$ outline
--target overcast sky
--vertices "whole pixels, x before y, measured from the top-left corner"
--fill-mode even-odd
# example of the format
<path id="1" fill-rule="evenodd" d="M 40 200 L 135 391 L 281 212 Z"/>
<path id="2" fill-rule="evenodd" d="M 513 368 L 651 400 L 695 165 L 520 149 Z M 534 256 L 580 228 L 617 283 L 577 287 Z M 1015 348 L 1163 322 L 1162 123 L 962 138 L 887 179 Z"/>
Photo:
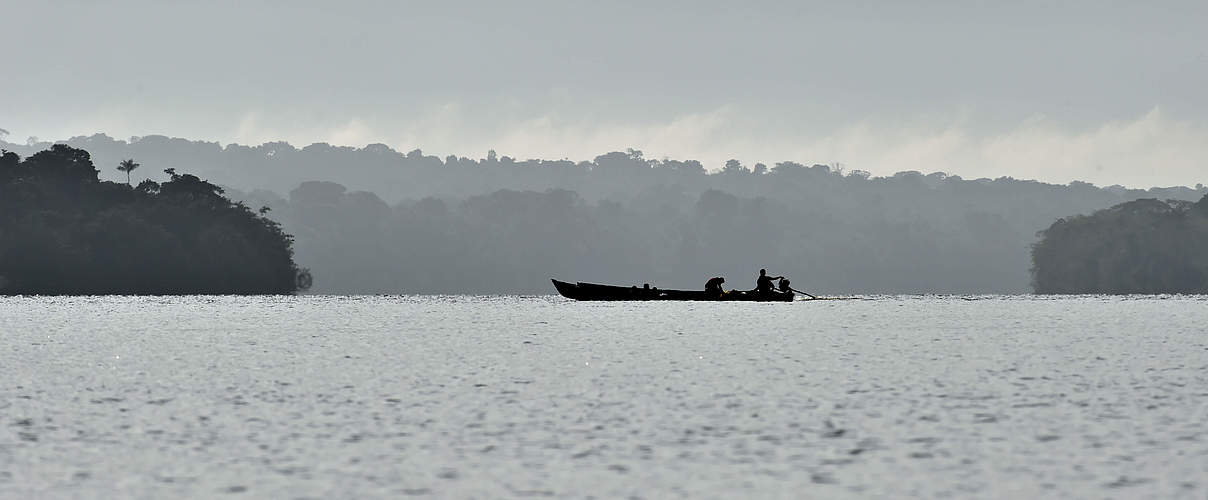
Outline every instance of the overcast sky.
<path id="1" fill-rule="evenodd" d="M 603 152 L 634 147 L 654 158 L 700 159 L 713 169 L 732 156 L 747 162 L 835 163 L 884 175 L 902 170 L 943 171 L 970 177 L 1012 176 L 1064 183 L 1074 179 L 1139 187 L 1208 182 L 1208 2 L 833 2 L 446 2 L 157 2 L 5 1 L 0 43 L 5 55 L 0 78 L 0 124 L 13 143 L 103 132 L 116 137 L 155 134 L 249 144 L 278 140 L 356 145 L 380 142 L 404 151 L 419 148 L 430 154 L 482 157 L 489 148 L 514 157 L 589 159 Z"/>

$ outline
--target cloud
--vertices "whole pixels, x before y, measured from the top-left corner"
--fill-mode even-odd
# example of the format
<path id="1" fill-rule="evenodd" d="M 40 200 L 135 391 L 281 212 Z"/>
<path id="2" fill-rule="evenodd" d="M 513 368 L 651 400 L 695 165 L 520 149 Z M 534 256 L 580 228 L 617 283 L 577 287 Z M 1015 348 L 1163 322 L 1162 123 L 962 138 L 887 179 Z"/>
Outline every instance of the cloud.
<path id="1" fill-rule="evenodd" d="M 907 126 L 866 121 L 848 125 L 817 137 L 800 137 L 790 131 L 770 129 L 732 109 L 723 108 L 707 113 L 686 115 L 661 124 L 603 127 L 575 126 L 554 127 L 547 119 L 524 123 L 499 138 L 500 151 L 516 151 L 535 157 L 559 155 L 583 158 L 605 151 L 633 147 L 645 151 L 649 157 L 696 158 L 717 169 L 727 158 L 738 158 L 748 163 L 790 160 L 806 163 L 841 163 L 850 169 L 863 169 L 882 176 L 905 170 L 952 172 L 968 178 L 1006 176 L 1060 183 L 1084 179 L 1101 185 L 1120 184 L 1132 187 L 1163 185 L 1192 185 L 1208 181 L 1208 127 L 1192 122 L 1173 119 L 1157 108 L 1131 119 L 1107 122 L 1085 130 L 1072 130 L 1053 120 L 1038 115 L 999 132 L 975 134 L 964 117 L 949 122 Z"/>
<path id="2" fill-rule="evenodd" d="M 301 146 L 314 142 L 359 146 L 379 142 L 405 152 L 419 147 L 429 154 L 483 157 L 489 149 L 518 158 L 589 160 L 599 154 L 631 148 L 642 150 L 648 158 L 698 159 L 713 170 L 735 157 L 748 165 L 790 160 L 805 163 L 841 163 L 847 168 L 871 171 L 874 175 L 891 175 L 897 171 L 945 172 L 969 178 L 1007 176 L 1058 183 L 1082 180 L 1102 185 L 1121 184 L 1131 187 L 1208 184 L 1208 125 L 1175 118 L 1156 107 L 1137 116 L 1077 129 L 1041 114 L 995 130 L 978 129 L 977 113 L 962 109 L 950 115 L 900 118 L 867 118 L 838 124 L 811 122 L 808 117 L 773 117 L 734 105 L 646 120 L 603 118 L 617 114 L 556 105 L 551 111 L 525 115 L 525 107 L 493 109 L 450 101 L 405 116 L 345 116 L 333 125 L 252 110 L 241 113 L 233 124 L 219 130 L 218 136 L 192 136 L 188 138 L 254 144 L 282 140 Z M 79 119 L 69 134 L 41 135 L 58 138 L 104 131 L 119 138 L 127 134 L 169 133 L 173 131 L 133 130 L 127 125 L 138 122 L 130 114 L 108 109 Z"/>
<path id="3" fill-rule="evenodd" d="M 260 112 L 247 112 L 242 115 L 239 120 L 233 138 L 235 142 L 246 144 L 256 144 L 266 142 L 265 137 L 266 132 L 260 124 Z"/>
<path id="4" fill-rule="evenodd" d="M 732 114 L 729 108 L 720 108 L 709 112 L 684 114 L 666 122 L 634 125 L 624 124 L 601 124 L 561 120 L 549 115 L 523 121 L 491 140 L 499 152 L 523 158 L 554 158 L 590 159 L 599 154 L 631 148 L 645 151 L 652 157 L 671 157 L 679 159 L 701 158 L 714 160 L 735 153 L 717 149 L 718 139 L 724 136 Z M 745 138 L 735 137 L 736 142 Z"/>
<path id="5" fill-rule="evenodd" d="M 970 117 L 965 111 L 948 120 L 934 118 L 909 124 L 864 120 L 809 137 L 765 124 L 757 117 L 729 105 L 705 112 L 684 114 L 662 122 L 638 124 L 570 120 L 548 113 L 490 130 L 472 126 L 465 117 L 440 116 L 438 126 L 413 128 L 408 134 L 409 147 L 423 146 L 426 151 L 480 156 L 487 148 L 519 158 L 554 158 L 589 159 L 604 152 L 633 148 L 643 150 L 650 158 L 700 159 L 710 168 L 719 168 L 728 158 L 738 158 L 748 164 L 789 160 L 805 163 L 843 163 L 847 168 L 867 170 L 876 175 L 890 175 L 898 171 L 947 172 L 970 178 L 1007 176 L 1059 183 L 1082 179 L 1102 185 L 1121 184 L 1136 188 L 1158 185 L 1191 185 L 1208 181 L 1208 128 L 1198 123 L 1173 119 L 1157 108 L 1130 119 L 1107 122 L 1082 130 L 1073 130 L 1045 116 L 1035 116 L 1000 131 L 974 133 Z"/>
<path id="6" fill-rule="evenodd" d="M 296 123 L 291 127 L 284 127 L 265 118 L 265 114 L 260 111 L 249 111 L 241 114 L 233 133 L 233 141 L 244 145 L 255 145 L 277 141 L 286 141 L 300 147 L 316 142 L 324 142 L 335 145 L 363 146 L 367 144 L 386 141 L 361 119 L 351 118 L 341 125 L 333 127 L 315 126 L 300 126 Z"/>
<path id="7" fill-rule="evenodd" d="M 1119 184 L 1135 187 L 1162 185 L 1193 185 L 1208 179 L 1208 129 L 1192 122 L 1174 120 L 1155 108 L 1133 119 L 1107 122 L 1086 130 L 1073 131 L 1044 116 L 1034 117 L 1000 133 L 975 136 L 959 128 L 921 129 L 903 133 L 883 132 L 873 135 L 861 134 L 858 140 L 843 140 L 848 147 L 829 151 L 830 155 L 842 157 L 849 165 L 882 174 L 895 170 L 944 171 L 968 177 L 1012 177 L 1062 183 L 1074 180 L 1088 180 L 1102 185 Z M 822 141 L 820 148 L 826 150 L 827 141 Z"/>
<path id="8" fill-rule="evenodd" d="M 362 120 L 353 118 L 345 124 L 329 131 L 325 137 L 324 141 L 331 144 L 342 145 L 355 145 L 362 146 L 369 143 L 379 142 L 371 129 Z"/>

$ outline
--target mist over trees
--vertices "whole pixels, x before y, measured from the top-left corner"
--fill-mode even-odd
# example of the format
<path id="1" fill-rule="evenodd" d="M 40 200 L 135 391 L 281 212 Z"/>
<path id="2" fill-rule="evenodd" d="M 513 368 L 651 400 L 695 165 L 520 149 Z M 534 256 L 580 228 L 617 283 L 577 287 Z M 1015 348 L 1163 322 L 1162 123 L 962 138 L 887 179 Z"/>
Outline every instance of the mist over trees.
<path id="1" fill-rule="evenodd" d="M 57 144 L 23 160 L 15 153 L 5 151 L 0 154 L 0 294 L 227 294 L 290 293 L 296 291 L 300 271 L 292 259 L 291 239 L 278 224 L 223 196 L 222 189 L 195 176 L 167 169 L 168 181 L 161 183 L 146 179 L 134 187 L 127 184 L 101 181 L 88 151 Z M 123 172 L 133 171 L 138 165 L 132 161 L 120 164 Z"/>
<path id="2" fill-rule="evenodd" d="M 114 165 L 131 157 L 146 165 L 161 165 L 187 171 L 216 184 L 246 191 L 261 189 L 284 195 L 305 181 L 335 181 L 352 191 L 371 191 L 390 204 L 429 197 L 455 201 L 504 189 L 519 191 L 572 190 L 590 203 L 605 199 L 624 203 L 650 189 L 675 186 L 695 195 L 712 188 L 742 197 L 815 195 L 811 187 L 795 181 L 790 187 L 778 185 L 786 176 L 763 177 L 781 171 L 798 180 L 816 174 L 820 166 L 786 161 L 770 165 L 750 164 L 734 158 L 723 165 L 710 165 L 712 175 L 699 160 L 652 159 L 635 150 L 608 152 L 590 160 L 567 160 L 517 159 L 490 150 L 480 159 L 426 154 L 419 149 L 403 153 L 379 143 L 359 148 L 318 143 L 299 148 L 284 142 L 270 142 L 255 146 L 198 141 L 154 135 L 118 140 L 103 134 L 75 137 L 58 142 L 89 151 L 98 165 Z M 1204 190 L 1183 188 L 1144 190 L 1110 186 L 1101 194 L 1091 190 L 1074 193 L 1083 183 L 1076 183 L 1065 193 L 1086 201 L 1099 196 L 1090 206 L 1073 200 L 1069 205 L 1098 210 L 1123 201 L 1145 197 L 1197 200 Z M 50 147 L 51 143 L 34 140 L 22 145 L 0 141 L 0 147 L 27 156 Z M 126 179 L 123 173 L 107 168 L 101 176 L 115 181 Z M 848 171 L 833 167 L 835 175 L 867 177 L 867 172 Z M 133 182 L 137 185 L 141 177 L 159 170 L 133 172 Z M 1075 212 L 1055 213 L 1038 231 L 1058 217 Z M 924 174 L 930 184 L 943 173 Z M 916 177 L 919 172 L 901 172 L 897 176 Z"/>
<path id="3" fill-rule="evenodd" d="M 270 216 L 296 237 L 297 262 L 314 270 L 316 293 L 553 293 L 548 278 L 698 289 L 709 276 L 725 276 L 729 287 L 752 288 L 758 268 L 792 277 L 795 288 L 826 293 L 1024 293 L 1030 291 L 1031 247 L 1038 232 L 1060 217 L 1097 210 L 1137 198 L 1200 199 L 1207 191 L 1202 186 L 1148 189 L 1100 188 L 1083 182 L 1060 185 L 1013 179 L 966 179 L 941 173 L 900 172 L 886 178 L 826 165 L 808 165 L 787 161 L 768 165 L 732 160 L 711 173 L 697 160 L 649 159 L 640 151 L 609 152 L 588 161 L 519 160 L 491 152 L 481 159 L 429 156 L 419 151 L 400 153 L 380 144 L 356 148 L 314 144 L 300 149 L 282 142 L 249 147 L 148 136 L 125 142 L 99 135 L 69 139 L 66 143 L 90 148 L 109 165 L 131 157 L 144 164 L 190 170 L 227 187 L 227 196 L 253 207 L 268 206 Z M 112 169 L 112 179 L 124 181 L 122 173 Z M 148 169 L 134 171 L 134 184 Z"/>
<path id="4" fill-rule="evenodd" d="M 1040 234 L 1040 240 L 1032 247 L 1034 289 L 1039 293 L 1081 294 L 1097 293 L 1120 294 L 1189 293 L 1208 293 L 1208 195 L 1196 203 L 1174 200 L 1141 199 L 1120 204 L 1091 214 L 1059 219 Z"/>

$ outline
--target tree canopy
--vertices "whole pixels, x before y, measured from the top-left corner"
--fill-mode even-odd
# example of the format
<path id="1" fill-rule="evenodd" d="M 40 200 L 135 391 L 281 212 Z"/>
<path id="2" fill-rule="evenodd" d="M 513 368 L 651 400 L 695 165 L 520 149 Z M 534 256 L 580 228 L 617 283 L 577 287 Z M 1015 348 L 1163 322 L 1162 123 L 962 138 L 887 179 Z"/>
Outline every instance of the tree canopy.
<path id="1" fill-rule="evenodd" d="M 267 206 L 284 231 L 295 236 L 296 261 L 318 273 L 317 291 L 328 293 L 550 293 L 549 277 L 589 281 L 655 284 L 680 288 L 699 287 L 706 277 L 724 275 L 732 284 L 761 266 L 792 277 L 802 289 L 841 293 L 1025 293 L 1032 290 L 1030 247 L 1039 231 L 1067 214 L 1084 214 L 1139 198 L 1198 200 L 1208 191 L 1204 186 L 1139 189 L 1074 182 L 1061 185 L 1009 178 L 967 179 L 946 173 L 909 171 L 878 177 L 866 171 L 791 161 L 761 163 L 735 159 L 728 170 L 689 159 L 652 158 L 636 149 L 607 152 L 587 161 L 518 159 L 490 151 L 481 159 L 397 151 L 379 144 L 358 148 L 316 144 L 298 148 L 282 141 L 249 146 L 150 136 L 118 140 L 99 134 L 62 141 L 67 145 L 88 150 L 96 164 L 111 165 L 132 157 L 147 165 L 174 166 L 227 189 L 221 196 L 255 207 Z M 0 142 L 0 146 L 31 156 L 52 144 L 18 145 Z M 116 169 L 104 168 L 100 178 L 125 182 Z M 137 187 L 148 170 L 139 168 L 131 181 Z"/>
<path id="2" fill-rule="evenodd" d="M 1076 216 L 1060 219 L 1039 233 L 1040 240 L 1032 248 L 1034 289 L 1039 293 L 1084 294 L 1094 293 L 1117 294 L 1190 293 L 1208 293 L 1208 194 L 1196 203 L 1173 200 L 1141 199 L 1116 205 L 1087 216 Z"/>
<path id="3" fill-rule="evenodd" d="M 17 154 L 5 151 L 0 157 L 0 294 L 243 294 L 290 293 L 297 290 L 301 271 L 293 261 L 292 239 L 277 223 L 225 198 L 221 188 L 188 174 L 178 174 L 170 168 L 167 182 L 143 181 L 137 187 L 101 181 L 87 151 L 59 144 L 21 160 Z"/>

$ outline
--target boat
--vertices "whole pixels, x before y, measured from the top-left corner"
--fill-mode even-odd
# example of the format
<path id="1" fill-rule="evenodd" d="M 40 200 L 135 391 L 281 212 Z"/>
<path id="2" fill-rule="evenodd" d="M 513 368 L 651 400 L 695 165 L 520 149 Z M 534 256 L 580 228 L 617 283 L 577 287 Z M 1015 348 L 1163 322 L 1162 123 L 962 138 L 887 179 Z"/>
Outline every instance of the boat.
<path id="1" fill-rule="evenodd" d="M 730 290 L 720 294 L 714 294 L 699 290 L 682 290 L 651 288 L 632 286 L 628 287 L 579 282 L 572 283 L 551 279 L 559 294 L 570 299 L 585 301 L 642 301 L 665 300 L 688 301 L 742 301 L 765 302 L 788 302 L 794 300 L 794 293 L 774 291 L 762 293 L 753 290 L 749 291 Z"/>

